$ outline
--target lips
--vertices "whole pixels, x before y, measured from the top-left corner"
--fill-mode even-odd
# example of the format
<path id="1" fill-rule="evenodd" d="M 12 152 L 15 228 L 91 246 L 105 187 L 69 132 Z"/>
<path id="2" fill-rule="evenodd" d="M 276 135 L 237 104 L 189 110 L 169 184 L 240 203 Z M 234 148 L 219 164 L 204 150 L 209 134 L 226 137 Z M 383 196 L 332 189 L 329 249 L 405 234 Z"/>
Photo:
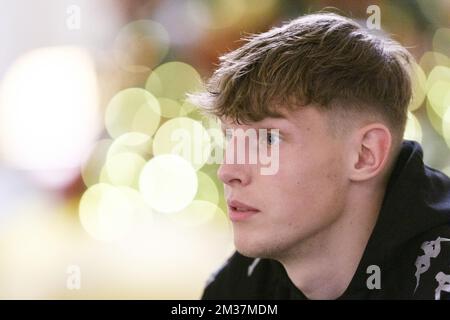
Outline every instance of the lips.
<path id="1" fill-rule="evenodd" d="M 232 201 L 228 201 L 228 206 L 230 218 L 234 222 L 246 220 L 250 218 L 259 212 L 260 212 L 260 210 L 256 208 L 250 206 L 242 202 L 235 200 L 230 200 Z"/>

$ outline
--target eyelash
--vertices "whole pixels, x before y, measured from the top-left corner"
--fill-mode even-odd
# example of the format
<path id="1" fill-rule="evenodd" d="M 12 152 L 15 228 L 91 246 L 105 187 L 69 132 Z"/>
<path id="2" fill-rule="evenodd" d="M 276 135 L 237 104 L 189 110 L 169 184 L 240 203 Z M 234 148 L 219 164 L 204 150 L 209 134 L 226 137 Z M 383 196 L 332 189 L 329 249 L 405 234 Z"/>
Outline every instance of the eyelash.
<path id="1" fill-rule="evenodd" d="M 261 135 L 259 141 L 261 138 L 261 137 L 265 137 L 266 139 L 265 144 L 266 142 L 269 146 L 274 144 L 272 143 L 274 142 L 269 142 L 269 138 L 272 139 L 275 137 L 278 139 L 278 143 L 282 141 L 282 140 L 279 134 L 271 133 L 272 129 L 267 129 L 267 134 L 265 135 Z M 224 132 L 225 141 L 229 142 L 232 136 L 228 133 L 230 132 Z"/>
<path id="2" fill-rule="evenodd" d="M 272 145 L 273 143 L 274 142 L 270 143 L 269 142 L 269 137 L 277 137 L 278 141 L 279 141 L 278 144 L 281 140 L 281 138 L 278 134 L 274 134 L 271 132 L 267 132 L 267 141 L 269 145 Z"/>
<path id="3" fill-rule="evenodd" d="M 278 143 L 282 142 L 281 141 L 281 138 L 279 134 L 273 133 L 271 129 L 268 129 L 266 134 L 265 137 L 263 137 L 265 141 L 264 142 L 268 144 L 270 146 L 274 144 L 274 142 L 269 142 L 269 139 L 275 137 L 278 139 Z"/>
<path id="4" fill-rule="evenodd" d="M 224 131 L 226 132 L 223 132 L 224 137 L 226 142 L 229 142 L 231 140 L 232 136 L 228 131 Z"/>

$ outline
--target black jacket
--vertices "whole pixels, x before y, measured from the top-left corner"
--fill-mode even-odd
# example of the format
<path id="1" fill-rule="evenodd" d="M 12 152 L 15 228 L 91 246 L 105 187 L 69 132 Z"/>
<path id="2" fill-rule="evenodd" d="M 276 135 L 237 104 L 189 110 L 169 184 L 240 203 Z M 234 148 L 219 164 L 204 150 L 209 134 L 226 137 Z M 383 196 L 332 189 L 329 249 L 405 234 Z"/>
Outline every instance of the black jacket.
<path id="1" fill-rule="evenodd" d="M 379 216 L 357 269 L 347 289 L 339 299 L 450 299 L 450 179 L 442 173 L 425 165 L 423 161 L 423 153 L 419 144 L 404 140 L 401 151 L 389 181 Z M 304 295 L 290 280 L 283 266 L 275 260 L 248 258 L 236 252 L 228 260 L 223 267 L 210 278 L 201 299 L 306 299 Z M 379 266 L 379 284 L 374 287 L 376 280 L 369 278 L 376 273 L 370 266 Z"/>

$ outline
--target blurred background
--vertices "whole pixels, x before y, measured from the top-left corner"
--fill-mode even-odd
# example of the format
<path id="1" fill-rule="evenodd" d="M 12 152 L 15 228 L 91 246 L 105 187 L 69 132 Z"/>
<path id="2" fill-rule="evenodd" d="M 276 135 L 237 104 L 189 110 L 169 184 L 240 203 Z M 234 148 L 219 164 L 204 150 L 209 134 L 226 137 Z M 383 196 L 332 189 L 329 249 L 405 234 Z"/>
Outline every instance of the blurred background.
<path id="1" fill-rule="evenodd" d="M 202 117 L 194 106 L 185 101 L 185 93 L 203 89 L 202 84 L 212 73 L 220 55 L 240 45 L 239 38 L 251 33 L 260 32 L 297 16 L 330 7 L 368 27 L 391 36 L 409 49 L 416 59 L 413 72 L 414 90 L 405 137 L 423 143 L 426 164 L 450 174 L 450 0 L 347 1 L 252 0 L 0 0 L 0 299 L 51 299 L 198 299 L 210 274 L 218 268 L 233 251 L 232 232 L 227 218 L 222 186 L 215 175 L 219 165 L 211 161 L 214 150 L 220 150 L 220 137 L 215 136 L 217 122 Z"/>

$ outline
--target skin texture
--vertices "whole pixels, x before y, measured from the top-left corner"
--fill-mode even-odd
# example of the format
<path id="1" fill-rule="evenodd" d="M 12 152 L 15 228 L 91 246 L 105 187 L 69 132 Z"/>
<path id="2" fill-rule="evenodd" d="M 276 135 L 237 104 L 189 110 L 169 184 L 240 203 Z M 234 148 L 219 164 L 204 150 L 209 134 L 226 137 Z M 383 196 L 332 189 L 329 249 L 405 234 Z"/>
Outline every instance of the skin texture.
<path id="1" fill-rule="evenodd" d="M 326 299 L 337 298 L 345 291 L 357 267 L 376 221 L 384 194 L 387 173 L 389 168 L 392 143 L 390 132 L 383 123 L 359 117 L 345 124 L 348 128 L 345 133 L 333 134 L 330 130 L 329 114 L 312 107 L 304 107 L 295 111 L 284 112 L 284 118 L 268 118 L 254 123 L 238 124 L 222 119 L 222 129 L 278 128 L 280 133 L 279 146 L 279 169 L 274 175 L 260 175 L 260 164 L 222 164 L 217 174 L 224 184 L 226 198 L 242 202 L 261 211 L 247 219 L 233 222 L 235 248 L 243 255 L 276 259 L 282 263 L 294 284 L 309 298 Z M 225 152 L 230 152 L 230 143 Z"/>

